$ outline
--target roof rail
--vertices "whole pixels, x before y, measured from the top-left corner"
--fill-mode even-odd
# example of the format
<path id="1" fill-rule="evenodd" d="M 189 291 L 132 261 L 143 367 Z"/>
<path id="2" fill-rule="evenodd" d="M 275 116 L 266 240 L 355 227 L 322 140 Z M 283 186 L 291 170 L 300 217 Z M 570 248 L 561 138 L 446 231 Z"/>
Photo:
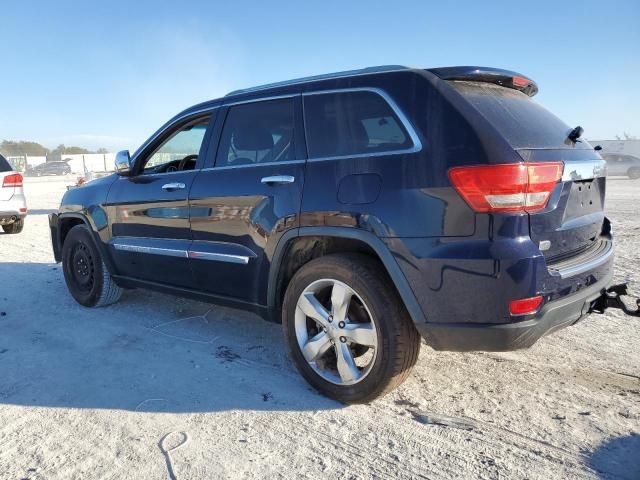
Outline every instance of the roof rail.
<path id="1" fill-rule="evenodd" d="M 376 66 L 359 69 L 338 72 L 305 77 L 262 85 L 233 91 L 224 96 L 226 97 L 234 95 L 255 92 L 277 87 L 281 87 L 309 82 L 313 81 L 354 76 L 394 71 L 405 70 L 409 68 L 409 67 L 398 65 L 384 65 L 382 66 Z"/>

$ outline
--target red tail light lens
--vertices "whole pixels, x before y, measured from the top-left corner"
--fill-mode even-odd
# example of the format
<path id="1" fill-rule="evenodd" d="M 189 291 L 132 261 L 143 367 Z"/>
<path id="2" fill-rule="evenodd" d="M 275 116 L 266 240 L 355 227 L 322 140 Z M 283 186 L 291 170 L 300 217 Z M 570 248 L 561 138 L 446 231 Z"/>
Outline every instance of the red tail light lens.
<path id="1" fill-rule="evenodd" d="M 17 174 L 11 174 L 4 177 L 2 186 L 3 188 L 18 187 L 22 187 L 23 185 L 23 177 L 21 174 L 15 173 Z"/>
<path id="2" fill-rule="evenodd" d="M 564 166 L 562 162 L 550 162 L 548 163 L 527 163 L 461 167 L 456 167 L 449 170 L 449 178 L 454 187 L 471 207 L 475 212 L 532 212 L 545 208 L 551 193 L 562 176 Z"/>
<path id="3" fill-rule="evenodd" d="M 510 302 L 509 307 L 509 311 L 512 316 L 526 315 L 536 313 L 541 305 L 543 300 L 543 296 L 536 296 L 534 297 L 517 300 Z"/>

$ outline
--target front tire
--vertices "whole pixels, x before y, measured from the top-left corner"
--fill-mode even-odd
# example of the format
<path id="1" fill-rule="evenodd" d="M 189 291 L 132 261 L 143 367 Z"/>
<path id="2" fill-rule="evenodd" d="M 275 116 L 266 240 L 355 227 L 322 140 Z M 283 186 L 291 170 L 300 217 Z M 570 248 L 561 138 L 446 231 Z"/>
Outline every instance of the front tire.
<path id="1" fill-rule="evenodd" d="M 19 218 L 21 219 L 17 219 L 14 223 L 8 225 L 4 225 L 2 226 L 3 230 L 6 234 L 17 234 L 21 233 L 24 227 L 24 218 Z"/>
<path id="2" fill-rule="evenodd" d="M 640 168 L 638 167 L 633 167 L 635 168 L 631 168 L 628 172 L 628 177 L 631 179 L 639 179 L 640 177 Z"/>
<path id="3" fill-rule="evenodd" d="M 393 285 L 378 262 L 363 254 L 332 254 L 315 259 L 303 266 L 294 276 L 288 286 L 283 303 L 283 331 L 290 355 L 302 376 L 318 391 L 338 401 L 349 404 L 370 402 L 394 389 L 407 378 L 418 357 L 420 346 L 420 338 Z"/>
<path id="4" fill-rule="evenodd" d="M 80 304 L 87 307 L 103 307 L 117 302 L 122 294 L 122 289 L 116 285 L 104 263 L 96 246 L 89 228 L 85 225 L 77 225 L 70 230 L 64 242 L 62 250 L 62 261 L 64 277 L 69 291 L 75 300 Z"/>

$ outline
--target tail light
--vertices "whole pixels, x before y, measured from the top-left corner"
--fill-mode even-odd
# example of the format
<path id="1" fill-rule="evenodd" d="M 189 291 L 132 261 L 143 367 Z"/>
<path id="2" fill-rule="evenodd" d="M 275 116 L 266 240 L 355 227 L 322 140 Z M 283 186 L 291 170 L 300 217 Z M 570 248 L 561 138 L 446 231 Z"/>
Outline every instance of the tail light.
<path id="1" fill-rule="evenodd" d="M 536 313 L 541 305 L 543 300 L 543 296 L 536 296 L 534 297 L 517 300 L 510 302 L 509 307 L 509 311 L 512 316 L 526 315 Z"/>
<path id="2" fill-rule="evenodd" d="M 4 177 L 2 186 L 3 188 L 22 187 L 23 185 L 23 177 L 21 174 L 17 173 L 15 174 L 10 174 Z"/>
<path id="3" fill-rule="evenodd" d="M 525 163 L 456 167 L 449 170 L 449 178 L 454 187 L 475 212 L 534 212 L 545 208 L 551 193 L 562 176 L 564 165 L 561 161 L 547 163 Z"/>

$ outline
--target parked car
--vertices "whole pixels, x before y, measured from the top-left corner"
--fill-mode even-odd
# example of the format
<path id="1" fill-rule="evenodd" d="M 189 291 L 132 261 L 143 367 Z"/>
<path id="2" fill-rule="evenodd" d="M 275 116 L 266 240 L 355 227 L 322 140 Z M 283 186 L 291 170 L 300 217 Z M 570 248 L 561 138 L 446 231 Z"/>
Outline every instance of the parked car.
<path id="1" fill-rule="evenodd" d="M 610 153 L 603 153 L 602 156 L 607 165 L 607 174 L 611 176 L 626 176 L 632 179 L 640 179 L 640 158 L 628 154 Z"/>
<path id="2" fill-rule="evenodd" d="M 52 161 L 40 164 L 28 170 L 27 174 L 31 176 L 60 175 L 67 175 L 71 174 L 71 168 L 66 161 Z"/>
<path id="3" fill-rule="evenodd" d="M 0 157 L 0 225 L 5 233 L 12 234 L 20 233 L 23 229 L 24 225 L 24 220 L 27 214 L 27 206 L 23 188 L 23 178 L 1 154 Z"/>
<path id="4" fill-rule="evenodd" d="M 192 107 L 173 117 L 132 155 L 121 151 L 116 158 L 116 173 L 65 193 L 58 213 L 49 216 L 53 249 L 71 295 L 85 307 L 101 307 L 118 301 L 123 288 L 147 288 L 250 310 L 281 324 L 291 359 L 306 380 L 324 394 L 346 403 L 368 402 L 401 384 L 417 361 L 422 337 L 435 350 L 502 351 L 531 347 L 540 337 L 583 319 L 612 277 L 613 248 L 610 224 L 604 215 L 605 162 L 579 134 L 530 98 L 539 90 L 533 81 L 517 73 L 492 68 L 453 67 L 424 70 L 399 67 L 376 67 L 235 91 L 225 97 Z"/>

